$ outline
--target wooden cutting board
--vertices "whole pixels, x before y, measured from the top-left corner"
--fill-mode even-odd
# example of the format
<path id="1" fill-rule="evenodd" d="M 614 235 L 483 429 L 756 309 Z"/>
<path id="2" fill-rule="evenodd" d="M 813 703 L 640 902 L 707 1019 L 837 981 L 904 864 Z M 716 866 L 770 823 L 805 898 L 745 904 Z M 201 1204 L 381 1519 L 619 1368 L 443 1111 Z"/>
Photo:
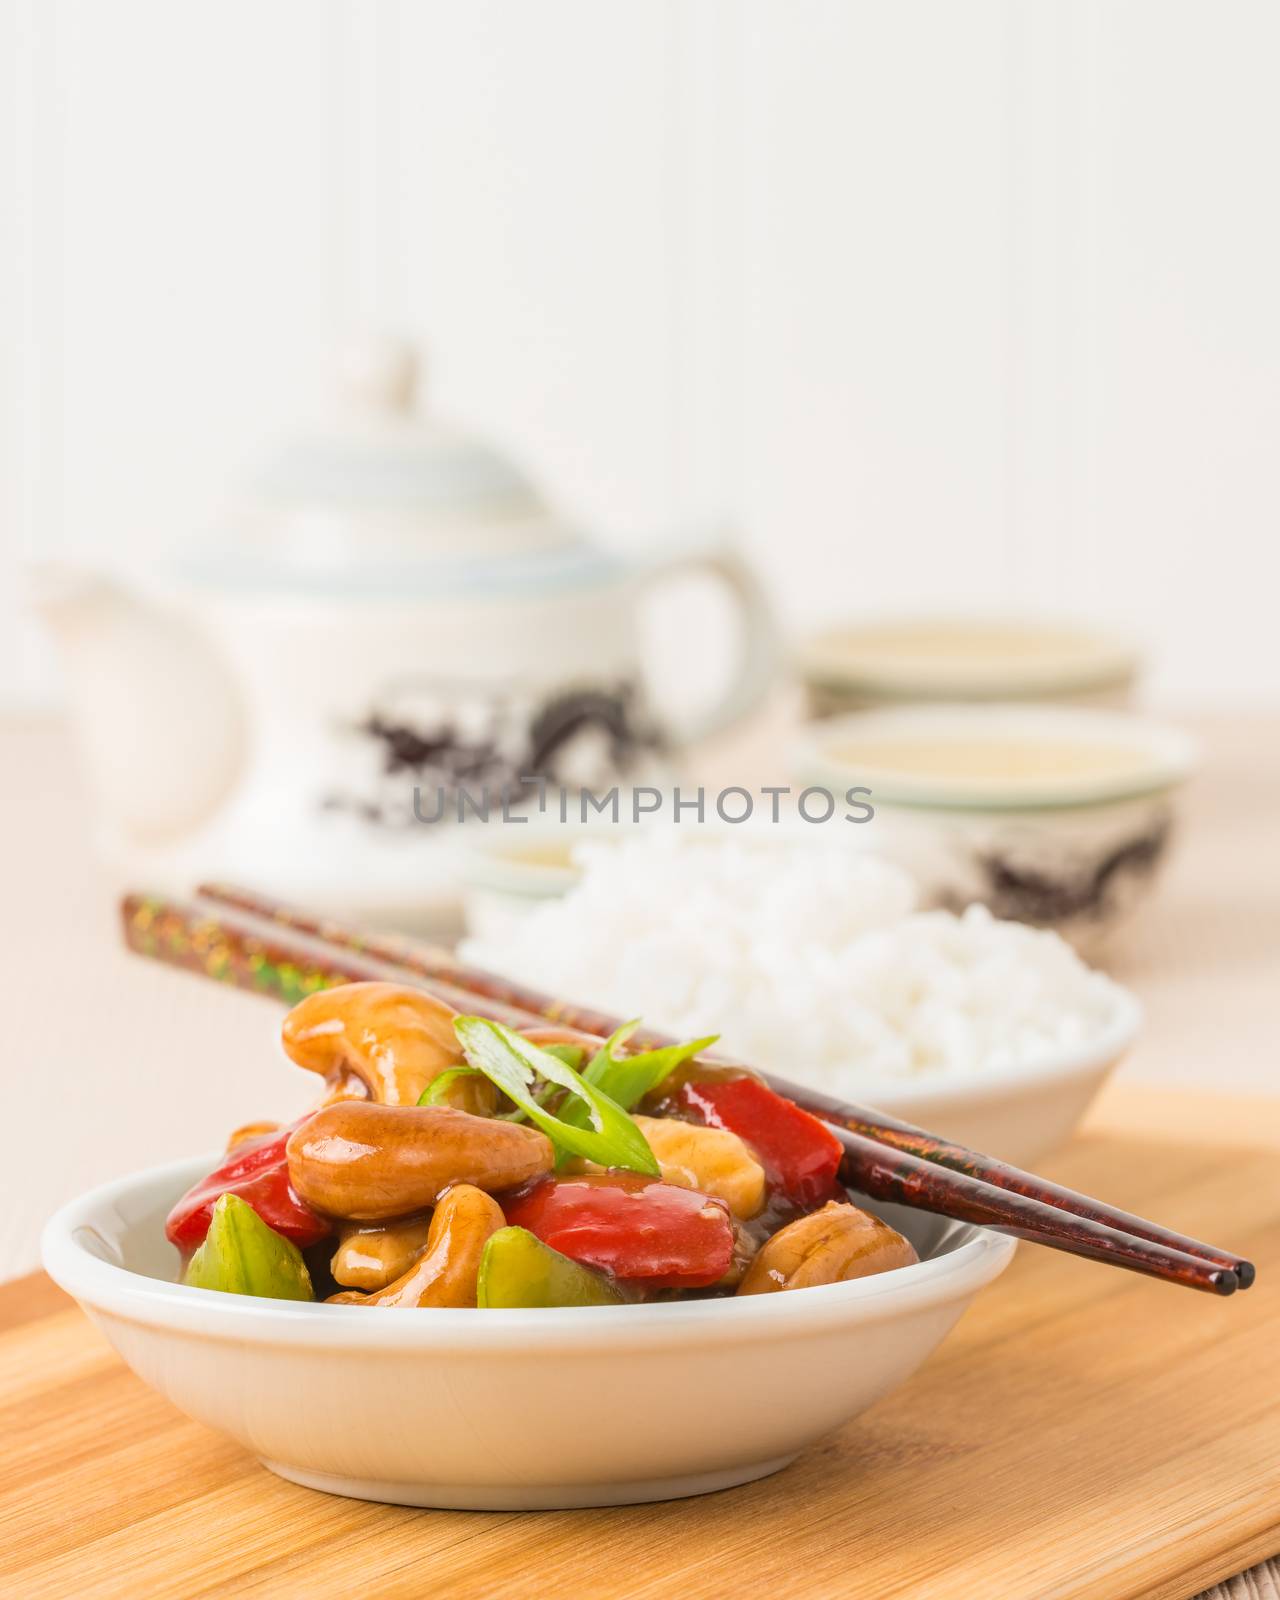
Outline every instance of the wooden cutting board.
<path id="1" fill-rule="evenodd" d="M 1226 1103 L 1127 1091 L 1113 1093 L 1087 1134 L 1051 1166 L 1054 1177 L 1255 1257 L 1261 1277 L 1251 1292 L 1222 1302 L 1027 1247 L 912 1383 L 773 1479 L 700 1499 L 604 1511 L 523 1514 L 435 1512 L 363 1504 L 309 1492 L 272 1477 L 237 1447 L 181 1416 L 129 1374 L 76 1308 L 39 1275 L 0 1287 L 0 1593 L 29 1597 L 120 1597 L 429 1595 L 438 1600 L 566 1594 L 716 1600 L 725 1595 L 1013 1600 L 1187 1596 L 1280 1550 L 1280 1102 Z M 620 1407 L 641 1403 L 619 1372 Z M 606 1415 L 581 1424 L 623 1429 Z"/>

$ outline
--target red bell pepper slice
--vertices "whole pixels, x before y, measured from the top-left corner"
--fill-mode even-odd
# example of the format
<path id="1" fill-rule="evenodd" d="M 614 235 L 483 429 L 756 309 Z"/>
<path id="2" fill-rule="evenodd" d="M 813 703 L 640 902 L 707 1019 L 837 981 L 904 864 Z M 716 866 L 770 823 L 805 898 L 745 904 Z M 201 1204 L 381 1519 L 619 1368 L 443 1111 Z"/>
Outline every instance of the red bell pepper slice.
<path id="1" fill-rule="evenodd" d="M 837 1174 L 844 1148 L 828 1125 L 752 1077 L 684 1082 L 674 1098 L 674 1105 L 704 1124 L 734 1132 L 753 1149 L 763 1165 L 771 1185 L 793 1203 L 808 1210 L 828 1201 L 837 1191 Z"/>
<path id="2" fill-rule="evenodd" d="M 289 1179 L 286 1145 L 296 1125 L 237 1146 L 229 1160 L 195 1185 L 177 1202 L 167 1217 L 165 1232 L 169 1240 L 185 1252 L 193 1251 L 205 1238 L 216 1202 L 223 1193 L 234 1193 L 250 1205 L 264 1223 L 302 1249 L 333 1232 L 333 1224 L 307 1207 L 295 1193 Z"/>
<path id="3" fill-rule="evenodd" d="M 508 1223 L 524 1228 L 567 1257 L 648 1290 L 705 1288 L 721 1279 L 730 1267 L 734 1238 L 728 1210 L 722 1200 L 644 1176 L 608 1174 L 561 1179 L 543 1179 L 504 1198 L 503 1207 Z"/>

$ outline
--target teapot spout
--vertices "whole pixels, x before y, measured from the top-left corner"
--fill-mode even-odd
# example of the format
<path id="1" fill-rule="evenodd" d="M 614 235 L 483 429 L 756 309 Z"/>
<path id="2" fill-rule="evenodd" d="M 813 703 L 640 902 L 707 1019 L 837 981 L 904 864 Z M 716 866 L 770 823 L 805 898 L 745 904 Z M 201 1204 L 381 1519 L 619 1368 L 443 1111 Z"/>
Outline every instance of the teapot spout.
<path id="1" fill-rule="evenodd" d="M 27 573 L 34 604 L 55 638 L 76 729 L 97 802 L 116 831 L 137 844 L 167 844 L 198 829 L 216 813 L 237 781 L 245 754 L 245 721 L 238 688 L 231 672 L 193 618 L 142 597 L 103 574 L 61 566 L 45 566 Z"/>

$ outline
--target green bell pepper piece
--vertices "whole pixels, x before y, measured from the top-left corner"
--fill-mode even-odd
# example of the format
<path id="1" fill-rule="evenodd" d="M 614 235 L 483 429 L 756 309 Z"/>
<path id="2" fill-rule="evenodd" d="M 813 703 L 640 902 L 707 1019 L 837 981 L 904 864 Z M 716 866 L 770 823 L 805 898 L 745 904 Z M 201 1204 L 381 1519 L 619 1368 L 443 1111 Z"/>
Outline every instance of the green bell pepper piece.
<path id="1" fill-rule="evenodd" d="M 480 1308 L 511 1308 L 623 1304 L 624 1296 L 608 1278 L 554 1250 L 524 1228 L 508 1226 L 494 1232 L 483 1250 L 478 1277 L 477 1303 Z"/>
<path id="2" fill-rule="evenodd" d="M 215 1204 L 206 1238 L 191 1257 L 181 1281 L 189 1286 L 251 1296 L 311 1302 L 315 1297 L 307 1268 L 298 1248 L 263 1222 L 251 1205 L 233 1193 L 224 1193 Z"/>

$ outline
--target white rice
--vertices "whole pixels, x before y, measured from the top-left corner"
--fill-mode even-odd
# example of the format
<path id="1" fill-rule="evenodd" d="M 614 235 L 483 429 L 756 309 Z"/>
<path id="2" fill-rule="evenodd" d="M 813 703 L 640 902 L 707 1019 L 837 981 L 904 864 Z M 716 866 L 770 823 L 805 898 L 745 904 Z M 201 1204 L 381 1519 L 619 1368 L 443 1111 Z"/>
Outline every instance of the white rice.
<path id="1" fill-rule="evenodd" d="M 879 859 L 823 840 L 706 838 L 663 830 L 622 843 L 579 847 L 583 878 L 564 898 L 546 902 L 502 934 L 466 942 L 464 960 L 685 1037 L 719 1031 L 724 1049 L 820 1088 L 847 1091 L 857 1083 L 998 1069 L 1039 1059 L 1095 1038 L 1115 1017 L 1121 991 L 1103 975 L 1090 971 L 1057 935 L 995 918 L 973 905 L 961 915 L 915 909 L 915 888 L 906 873 Z"/>

